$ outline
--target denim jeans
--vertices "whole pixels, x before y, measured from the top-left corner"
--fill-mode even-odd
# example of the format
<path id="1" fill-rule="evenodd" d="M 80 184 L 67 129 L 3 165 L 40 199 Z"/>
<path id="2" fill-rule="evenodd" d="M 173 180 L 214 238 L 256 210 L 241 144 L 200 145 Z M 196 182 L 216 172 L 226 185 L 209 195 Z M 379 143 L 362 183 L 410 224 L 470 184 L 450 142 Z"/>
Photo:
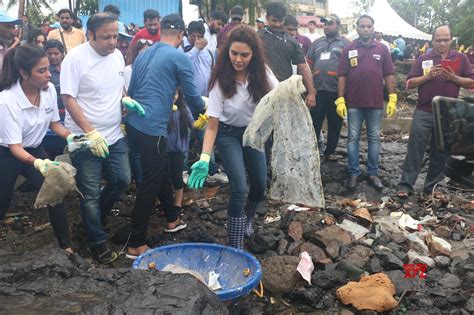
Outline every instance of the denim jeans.
<path id="1" fill-rule="evenodd" d="M 348 162 L 348 172 L 350 176 L 358 176 L 361 174 L 359 166 L 359 144 L 362 126 L 364 119 L 366 123 L 368 146 L 367 173 L 370 176 L 378 176 L 378 168 L 380 148 L 380 130 L 382 113 L 383 109 L 365 108 L 348 108 L 348 140 L 347 144 Z"/>
<path id="2" fill-rule="evenodd" d="M 216 140 L 216 144 L 223 161 L 224 166 L 229 180 L 231 191 L 228 207 L 228 213 L 229 217 L 244 217 L 244 210 L 245 198 L 247 191 L 247 180 L 245 170 L 246 168 L 250 184 L 250 188 L 247 199 L 253 202 L 258 202 L 264 200 L 267 177 L 267 170 L 265 153 L 251 148 L 242 146 L 242 137 L 246 127 L 235 127 L 220 123 Z"/>
<path id="3" fill-rule="evenodd" d="M 77 169 L 76 180 L 77 185 L 83 196 L 80 203 L 81 213 L 86 231 L 88 243 L 92 246 L 100 244 L 106 241 L 107 235 L 102 228 L 101 218 L 109 213 L 115 203 L 129 186 L 131 177 L 128 156 L 129 150 L 126 138 L 122 138 L 109 147 L 109 157 L 105 159 L 96 156 L 89 150 L 79 152 L 71 155 L 71 159 L 75 168 Z M 101 191 L 101 186 L 102 170 L 106 175 L 107 184 Z"/>
<path id="4" fill-rule="evenodd" d="M 424 193 L 431 193 L 434 186 L 443 176 L 443 169 L 450 154 L 440 152 L 436 147 L 435 138 L 433 134 L 433 114 L 425 111 L 415 110 L 409 136 L 407 151 L 404 163 L 402 167 L 402 174 L 398 188 L 399 191 L 411 192 L 422 167 L 424 155 L 427 147 L 430 146 L 430 153 L 429 166 L 424 185 Z"/>

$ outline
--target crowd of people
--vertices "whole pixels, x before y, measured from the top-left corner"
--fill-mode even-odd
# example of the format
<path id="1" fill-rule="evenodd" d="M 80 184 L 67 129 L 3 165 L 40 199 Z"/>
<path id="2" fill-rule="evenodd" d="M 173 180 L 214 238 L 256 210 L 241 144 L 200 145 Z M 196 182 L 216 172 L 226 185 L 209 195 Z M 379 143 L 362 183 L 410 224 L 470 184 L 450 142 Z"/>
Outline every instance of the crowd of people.
<path id="1" fill-rule="evenodd" d="M 301 75 L 306 89 L 304 100 L 310 111 L 315 131 L 321 141 L 322 122 L 327 119 L 327 141 L 322 154 L 326 163 L 337 161 L 336 151 L 343 122 L 347 118 L 348 130 L 347 156 L 348 174 L 347 188 L 354 191 L 361 177 L 359 144 L 365 120 L 368 144 L 367 173 L 369 182 L 378 190 L 384 187 L 379 177 L 380 129 L 384 108 L 388 117 L 395 115 L 397 103 L 393 63 L 390 50 L 374 33 L 374 19 L 366 14 L 357 19 L 358 39 L 352 42 L 340 35 L 340 18 L 333 14 L 321 19 L 324 24 L 324 36 L 312 39 L 298 33 L 298 23 L 281 2 L 270 2 L 266 12 L 266 26 L 260 17 L 258 30 L 242 23 L 244 12 L 241 6 L 232 7 L 229 19 L 223 11 L 213 12 L 207 21 L 192 21 L 186 26 L 180 15 L 172 14 L 160 18 L 158 10 L 149 9 L 144 12 L 144 29 L 136 30 L 125 52 L 120 51 L 119 41 L 124 25 L 119 21 L 120 9 L 110 5 L 88 19 L 86 33 L 73 26 L 74 16 L 67 8 L 58 12 L 60 26 L 46 34 L 42 45 L 22 41 L 34 33 L 25 22 L 0 13 L 0 55 L 3 59 L 0 86 L 0 167 L 0 219 L 4 218 L 10 206 L 17 177 L 21 174 L 37 189 L 49 172 L 60 164 L 51 160 L 71 144 L 85 144 L 81 149 L 70 152 L 71 161 L 77 171 L 76 182 L 80 192 L 80 210 L 92 255 L 98 262 L 106 264 L 117 260 L 117 253 L 108 248 L 105 227 L 113 205 L 134 181 L 137 189 L 126 256 L 133 259 L 147 251 L 147 230 L 158 199 L 167 221 L 164 232 L 175 233 L 187 227 L 181 216 L 184 185 L 183 172 L 191 171 L 187 183 L 190 188 L 201 188 L 210 177 L 218 175 L 220 182 L 229 182 L 228 223 L 229 246 L 244 249 L 244 240 L 252 234 L 255 214 L 265 199 L 269 155 L 242 145 L 243 135 L 260 100 L 275 86 L 295 74 Z M 407 88 L 418 88 L 419 96 L 397 195 L 405 197 L 412 193 L 432 131 L 431 101 L 435 95 L 457 97 L 461 87 L 474 86 L 474 73 L 466 56 L 451 48 L 452 36 L 449 27 L 441 26 L 433 32 L 433 49 L 418 58 L 408 76 Z M 49 208 L 49 216 L 60 247 L 69 252 L 74 251 L 69 236 L 66 207 L 63 203 Z M 446 159 L 432 144 L 428 174 L 423 191 L 429 192 L 440 177 Z M 200 159 L 191 165 L 188 160 L 191 133 L 201 147 Z M 441 67 L 441 59 L 461 60 L 459 69 Z M 27 31 L 27 37 L 13 37 L 16 24 Z M 62 140 L 52 143 L 47 141 L 48 128 Z M 226 174 L 218 168 L 214 155 L 217 151 Z M 388 103 L 384 106 L 384 84 L 388 91 Z M 100 186 L 105 177 L 107 185 Z"/>

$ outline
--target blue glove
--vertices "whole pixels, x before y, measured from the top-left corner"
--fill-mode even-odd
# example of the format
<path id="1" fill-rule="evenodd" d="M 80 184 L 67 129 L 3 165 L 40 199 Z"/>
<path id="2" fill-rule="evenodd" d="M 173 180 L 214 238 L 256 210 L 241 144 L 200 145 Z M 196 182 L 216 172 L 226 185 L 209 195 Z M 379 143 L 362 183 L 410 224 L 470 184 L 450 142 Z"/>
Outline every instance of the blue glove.
<path id="1" fill-rule="evenodd" d="M 137 113 L 139 116 L 143 116 L 145 115 L 145 111 L 141 104 L 131 98 L 127 96 L 125 97 L 123 97 L 121 101 L 123 105 L 128 109 L 126 110 L 137 112 Z"/>
<path id="2" fill-rule="evenodd" d="M 192 170 L 191 174 L 188 181 L 188 186 L 193 189 L 202 188 L 207 177 L 209 172 L 209 165 L 210 155 L 205 153 L 201 153 L 200 160 L 194 163 L 191 168 Z"/>

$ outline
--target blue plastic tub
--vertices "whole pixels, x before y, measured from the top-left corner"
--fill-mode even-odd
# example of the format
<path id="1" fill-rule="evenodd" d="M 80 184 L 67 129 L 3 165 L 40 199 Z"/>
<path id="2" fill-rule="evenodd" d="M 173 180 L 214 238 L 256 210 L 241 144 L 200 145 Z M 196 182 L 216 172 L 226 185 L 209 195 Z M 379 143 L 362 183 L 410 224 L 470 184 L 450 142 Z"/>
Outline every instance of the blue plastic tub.
<path id="1" fill-rule="evenodd" d="M 163 269 L 167 264 L 172 264 L 199 272 L 207 282 L 209 272 L 213 271 L 221 276 L 217 279 L 223 288 L 213 292 L 222 300 L 231 300 L 247 294 L 259 284 L 262 276 L 260 264 L 257 259 L 248 253 L 226 246 L 216 244 L 200 243 L 180 243 L 156 248 L 148 251 L 136 259 L 132 267 L 134 269 L 138 269 L 149 270 L 148 264 L 152 262 L 156 264 L 156 268 L 159 270 Z M 247 268 L 250 270 L 250 274 L 246 276 L 243 271 Z"/>

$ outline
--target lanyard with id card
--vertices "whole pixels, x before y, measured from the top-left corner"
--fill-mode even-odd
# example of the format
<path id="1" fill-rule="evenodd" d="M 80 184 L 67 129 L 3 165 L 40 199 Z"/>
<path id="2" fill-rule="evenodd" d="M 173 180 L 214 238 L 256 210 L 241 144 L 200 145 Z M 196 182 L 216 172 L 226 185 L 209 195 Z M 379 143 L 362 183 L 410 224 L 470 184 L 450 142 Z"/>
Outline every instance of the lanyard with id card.
<path id="1" fill-rule="evenodd" d="M 348 56 L 351 66 L 352 67 L 356 67 L 358 65 L 358 61 L 357 59 L 358 55 L 358 51 L 356 50 L 351 50 L 348 52 Z"/>
<path id="2" fill-rule="evenodd" d="M 324 61 L 325 60 L 330 60 L 331 52 L 323 52 L 322 54 L 321 52 L 320 59 L 320 60 Z"/>

